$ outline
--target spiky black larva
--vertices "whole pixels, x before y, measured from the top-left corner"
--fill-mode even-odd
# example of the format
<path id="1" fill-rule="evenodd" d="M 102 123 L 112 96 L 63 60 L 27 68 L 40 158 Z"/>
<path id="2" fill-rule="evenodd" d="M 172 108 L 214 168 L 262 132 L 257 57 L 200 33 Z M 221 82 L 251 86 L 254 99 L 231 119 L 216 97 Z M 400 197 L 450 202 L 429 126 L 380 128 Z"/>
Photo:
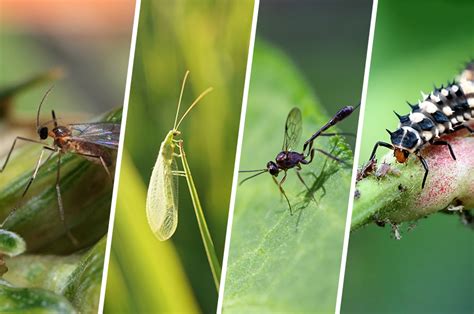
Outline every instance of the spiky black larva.
<path id="1" fill-rule="evenodd" d="M 388 130 L 391 138 L 391 143 L 377 142 L 372 152 L 371 159 L 375 158 L 376 150 L 378 146 L 383 146 L 394 150 L 394 154 L 398 162 L 405 162 L 409 154 L 413 153 L 417 155 L 425 169 L 425 175 L 423 179 L 422 188 L 424 186 L 428 172 L 428 166 L 426 162 L 420 154 L 420 150 L 428 143 L 436 145 L 447 145 L 454 160 L 455 155 L 449 143 L 440 139 L 444 135 L 462 129 L 467 129 L 473 134 L 473 130 L 465 123 L 474 119 L 474 59 L 465 68 L 457 80 L 450 82 L 445 86 L 435 87 L 433 91 L 427 95 L 422 94 L 424 98 L 415 105 L 408 103 L 411 108 L 411 112 L 406 115 L 401 115 L 395 112 L 400 121 L 399 127 L 396 131 L 392 132 Z"/>

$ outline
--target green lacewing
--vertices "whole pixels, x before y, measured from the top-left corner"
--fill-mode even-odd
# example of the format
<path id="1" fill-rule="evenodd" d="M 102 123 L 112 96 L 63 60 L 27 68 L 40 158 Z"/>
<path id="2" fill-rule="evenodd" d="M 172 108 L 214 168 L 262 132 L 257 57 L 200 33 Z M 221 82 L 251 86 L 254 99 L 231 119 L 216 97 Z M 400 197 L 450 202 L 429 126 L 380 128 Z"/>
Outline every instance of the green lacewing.
<path id="1" fill-rule="evenodd" d="M 189 72 L 187 71 L 183 80 L 173 127 L 167 134 L 161 145 L 151 176 L 148 188 L 146 203 L 146 212 L 149 225 L 153 233 L 160 241 L 164 241 L 170 238 L 174 233 L 177 227 L 178 221 L 178 176 L 185 176 L 184 171 L 179 171 L 177 166 L 176 159 L 182 157 L 176 151 L 181 140 L 174 139 L 182 133 L 178 130 L 181 123 L 186 116 L 201 99 L 213 89 L 209 87 L 197 97 L 178 121 L 179 112 L 184 89 Z"/>

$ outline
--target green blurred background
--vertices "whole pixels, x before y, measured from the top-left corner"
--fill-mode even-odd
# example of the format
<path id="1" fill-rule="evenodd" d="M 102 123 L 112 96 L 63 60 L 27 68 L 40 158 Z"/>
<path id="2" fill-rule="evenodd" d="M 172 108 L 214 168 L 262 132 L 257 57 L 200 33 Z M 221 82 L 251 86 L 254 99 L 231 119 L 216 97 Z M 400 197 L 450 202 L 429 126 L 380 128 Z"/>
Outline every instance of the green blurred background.
<path id="1" fill-rule="evenodd" d="M 38 105 L 49 86 L 55 86 L 43 106 L 41 121 L 51 120 L 51 109 L 55 109 L 60 123 L 80 123 L 98 119 L 106 112 L 116 109 L 120 118 L 123 99 L 132 30 L 134 7 L 134 0 L 114 0 L 112 6 L 110 1 L 96 0 L 45 1 L 27 0 L 15 1 L 1 0 L 0 6 L 0 166 L 2 165 L 15 137 L 20 136 L 38 139 L 35 123 Z M 66 222 L 80 243 L 77 247 L 64 235 L 65 229 L 60 219 L 55 187 L 57 166 L 55 157 L 40 169 L 37 177 L 20 206 L 4 228 L 20 233 L 26 240 L 29 253 L 8 260 L 9 271 L 1 278 L 8 280 L 8 287 L 3 280 L 0 288 L 2 299 L 0 312 L 58 312 L 54 305 L 57 298 L 72 306 L 67 311 L 97 312 L 99 300 L 105 249 L 105 236 L 107 232 L 112 192 L 112 181 L 108 178 L 100 165 L 95 165 L 81 157 L 68 154 L 61 161 L 61 186 Z M 17 203 L 40 155 L 41 146 L 20 142 L 4 172 L 0 174 L 0 221 L 4 218 Z M 54 68 L 55 74 L 22 88 L 24 83 Z M 18 287 L 26 288 L 12 296 L 11 290 Z M 83 250 L 97 243 L 93 250 Z M 44 142 L 51 144 L 51 139 Z"/>
<path id="2" fill-rule="evenodd" d="M 472 230 L 461 225 L 457 216 L 435 214 L 419 222 L 414 230 L 402 233 L 403 238 L 398 242 L 391 237 L 389 226 L 383 229 L 374 225 L 352 233 L 350 240 L 343 298 L 342 313 L 474 313 L 474 307 L 474 262 L 474 243 Z M 474 56 L 474 21 L 472 17 L 474 1 L 397 1 L 379 0 L 367 102 L 364 121 L 360 163 L 367 160 L 375 142 L 379 140 L 390 141 L 385 129 L 395 130 L 399 122 L 391 110 L 406 114 L 410 109 L 404 101 L 416 102 L 421 97 L 420 90 L 429 93 L 435 84 L 439 86 L 459 74 L 464 63 Z"/>
<path id="3" fill-rule="evenodd" d="M 319 189 L 313 194 L 317 202 L 301 203 L 303 187 L 291 169 L 283 186 L 296 214 L 291 217 L 286 203 L 279 194 L 278 189 L 266 173 L 238 186 L 235 207 L 223 306 L 223 313 L 286 313 L 305 312 L 334 313 L 351 175 L 351 169 L 344 168 L 321 155 L 316 153 L 315 160 L 309 165 L 303 166 L 302 175 L 309 186 L 318 181 L 327 189 L 327 196 Z M 303 122 L 302 140 L 296 150 L 301 149 L 303 142 L 344 105 L 357 105 L 361 95 L 370 21 L 371 1 L 338 1 L 261 1 L 260 4 L 241 159 L 239 170 L 260 169 L 280 151 L 283 140 L 284 124 L 288 113 L 294 105 L 301 109 Z M 334 129 L 356 133 L 358 111 Z M 314 145 L 328 152 L 333 147 L 328 138 L 319 138 Z M 320 175 L 322 170 L 327 171 L 332 167 L 336 169 L 335 175 Z M 239 180 L 249 177 L 249 173 L 241 173 Z M 321 178 L 316 181 L 311 174 Z"/>
<path id="4" fill-rule="evenodd" d="M 257 31 L 257 35 L 285 52 L 300 70 L 305 78 L 311 85 L 322 105 L 327 111 L 328 115 L 332 115 L 340 108 L 345 105 L 357 105 L 360 101 L 368 40 L 372 1 L 368 0 L 351 1 L 347 0 L 332 0 L 302 1 L 282 0 L 276 1 L 262 0 L 260 4 Z M 357 128 L 358 112 L 337 126 L 341 130 L 354 133 Z M 348 138 L 352 145 L 356 139 Z"/>
<path id="5" fill-rule="evenodd" d="M 173 124 L 182 80 L 186 70 L 191 72 L 184 93 L 181 114 L 200 93 L 210 86 L 214 88 L 213 92 L 204 98 L 183 122 L 180 128 L 188 160 L 218 256 L 222 256 L 223 252 L 238 130 L 253 9 L 253 1 L 191 1 L 142 1 L 126 131 L 124 157 L 122 165 L 105 304 L 105 312 L 159 312 L 168 311 L 203 312 L 210 313 L 216 311 L 217 295 L 185 181 L 180 177 L 180 199 L 178 228 L 171 240 L 162 243 L 155 238 L 147 224 L 144 204 L 147 184 L 162 141 Z"/>

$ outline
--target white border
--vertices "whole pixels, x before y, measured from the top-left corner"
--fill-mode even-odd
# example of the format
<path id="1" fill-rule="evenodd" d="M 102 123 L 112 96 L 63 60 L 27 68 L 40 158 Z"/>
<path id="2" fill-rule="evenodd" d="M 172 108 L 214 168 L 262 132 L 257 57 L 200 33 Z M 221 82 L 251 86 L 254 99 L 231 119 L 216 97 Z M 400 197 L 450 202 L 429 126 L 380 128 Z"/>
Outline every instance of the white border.
<path id="1" fill-rule="evenodd" d="M 354 162 L 352 172 L 352 179 L 349 197 L 347 216 L 346 221 L 345 232 L 341 262 L 337 296 L 336 303 L 335 313 L 340 314 L 342 302 L 344 281 L 350 232 L 353 206 L 356 178 L 359 161 L 363 127 L 363 123 L 365 111 L 371 62 L 373 43 L 375 30 L 378 2 L 378 0 L 374 0 L 373 3 L 370 28 L 367 53 L 366 58 L 363 86 L 361 100 L 360 112 L 358 122 L 358 126 L 356 143 L 354 155 Z"/>
<path id="2" fill-rule="evenodd" d="M 104 263 L 100 295 L 98 313 L 103 313 L 103 311 L 105 300 L 105 295 L 107 283 L 107 279 L 112 239 L 113 234 L 116 205 L 120 176 L 124 142 L 127 117 L 131 85 L 134 59 L 138 26 L 139 22 L 141 0 L 136 0 L 130 50 L 125 91 L 122 114 L 119 147 L 117 155 L 116 169 L 115 174 L 114 183 L 111 206 L 111 210 L 109 220 L 108 231 Z"/>
<path id="3" fill-rule="evenodd" d="M 219 293 L 217 308 L 216 313 L 221 314 L 222 312 L 223 300 L 224 296 L 225 282 L 230 245 L 232 226 L 236 195 L 236 191 L 238 184 L 238 172 L 240 163 L 242 143 L 243 139 L 246 113 L 248 100 L 249 86 L 250 82 L 252 65 L 256 30 L 260 0 L 255 0 L 253 14 L 249 46 L 245 82 L 243 94 L 242 105 L 239 130 L 234 168 L 233 181 L 230 200 L 228 218 L 227 229 L 223 259 Z"/>

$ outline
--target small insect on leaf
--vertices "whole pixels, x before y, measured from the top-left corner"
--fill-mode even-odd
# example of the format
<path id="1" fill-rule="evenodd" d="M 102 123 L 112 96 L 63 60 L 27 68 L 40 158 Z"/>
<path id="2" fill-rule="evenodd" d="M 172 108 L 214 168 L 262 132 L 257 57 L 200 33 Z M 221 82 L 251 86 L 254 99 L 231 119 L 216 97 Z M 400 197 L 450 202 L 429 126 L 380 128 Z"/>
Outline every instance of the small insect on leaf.
<path id="1" fill-rule="evenodd" d="M 213 89 L 209 88 L 200 94 L 178 121 L 179 112 L 185 84 L 190 71 L 187 71 L 183 80 L 174 124 L 173 128 L 169 131 L 162 143 L 152 172 L 148 188 L 146 204 L 146 212 L 149 225 L 153 233 L 160 241 L 164 241 L 170 238 L 176 230 L 178 222 L 178 176 L 185 176 L 184 171 L 179 171 L 176 162 L 176 158 L 181 158 L 177 149 L 177 144 L 181 141 L 174 138 L 180 134 L 178 128 L 184 118 L 201 99 Z"/>

